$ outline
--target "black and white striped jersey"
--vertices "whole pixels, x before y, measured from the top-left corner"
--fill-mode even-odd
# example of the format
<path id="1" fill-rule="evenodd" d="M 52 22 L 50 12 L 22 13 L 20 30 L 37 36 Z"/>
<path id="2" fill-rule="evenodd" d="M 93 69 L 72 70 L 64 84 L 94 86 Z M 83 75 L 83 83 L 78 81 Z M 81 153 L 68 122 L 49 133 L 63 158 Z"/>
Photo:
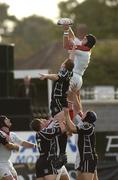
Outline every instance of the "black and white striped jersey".
<path id="1" fill-rule="evenodd" d="M 91 159 L 93 160 L 97 158 L 96 149 L 96 143 L 95 130 L 95 126 L 92 124 L 90 124 L 86 122 L 84 122 L 82 126 L 81 124 L 79 128 L 77 125 L 77 130 L 79 137 L 78 144 L 78 148 L 80 153 L 80 157 L 81 161 L 87 160 L 91 160 Z"/>
<path id="2" fill-rule="evenodd" d="M 53 156 L 59 156 L 61 154 L 66 154 L 66 150 L 67 140 L 67 136 L 66 132 L 61 134 L 60 135 L 55 137 L 55 141 L 52 145 L 51 149 L 50 150 L 50 154 L 51 158 Z"/>
<path id="3" fill-rule="evenodd" d="M 55 81 L 54 80 L 52 91 L 52 99 L 55 98 L 66 98 L 67 96 L 67 92 L 69 87 L 69 83 L 73 73 L 71 72 L 73 71 L 68 71 L 67 69 L 63 68 L 62 67 L 58 73 L 58 75 L 59 79 Z"/>
<path id="4" fill-rule="evenodd" d="M 56 123 L 50 128 L 48 128 L 48 127 L 41 130 L 40 132 L 36 133 L 36 140 L 38 148 L 40 155 L 43 155 L 48 157 L 50 154 L 50 150 L 55 143 L 56 143 L 56 139 L 55 137 L 60 135 L 61 133 L 61 128 L 60 128 L 58 123 Z"/>

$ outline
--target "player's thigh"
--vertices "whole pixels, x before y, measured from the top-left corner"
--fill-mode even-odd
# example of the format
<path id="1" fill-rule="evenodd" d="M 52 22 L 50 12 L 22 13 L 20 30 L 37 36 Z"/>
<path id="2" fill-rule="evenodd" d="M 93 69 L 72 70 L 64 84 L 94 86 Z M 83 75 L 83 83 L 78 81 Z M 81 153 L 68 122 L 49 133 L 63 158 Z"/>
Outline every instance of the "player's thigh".
<path id="1" fill-rule="evenodd" d="M 60 180 L 70 180 L 70 179 L 68 175 L 61 175 Z"/>
<path id="2" fill-rule="evenodd" d="M 90 173 L 85 172 L 78 174 L 77 179 L 78 180 L 93 180 L 94 176 L 94 173 Z"/>
<path id="3" fill-rule="evenodd" d="M 15 180 L 18 180 L 17 172 L 16 172 L 15 168 L 14 168 L 12 163 L 10 161 L 9 166 L 9 168 L 11 173 Z"/>
<path id="4" fill-rule="evenodd" d="M 54 120 L 61 122 L 60 121 L 62 122 L 65 118 L 65 115 L 63 109 L 62 111 L 58 113 L 54 116 Z"/>
<path id="5" fill-rule="evenodd" d="M 0 179 L 3 180 L 15 180 L 13 177 L 11 172 L 9 168 L 9 164 L 7 163 L 3 163 L 1 164 L 0 162 Z"/>
<path id="6" fill-rule="evenodd" d="M 82 77 L 76 74 L 71 78 L 69 87 L 69 91 L 74 91 L 72 90 L 76 91 L 80 90 L 82 86 L 83 82 Z"/>
<path id="7" fill-rule="evenodd" d="M 42 177 L 38 178 L 35 179 L 37 180 L 46 180 Z"/>
<path id="8" fill-rule="evenodd" d="M 44 177 L 44 180 L 56 180 L 57 175 L 48 175 Z"/>
<path id="9" fill-rule="evenodd" d="M 4 177 L 1 179 L 0 180 L 16 180 L 11 176 L 8 176 Z"/>

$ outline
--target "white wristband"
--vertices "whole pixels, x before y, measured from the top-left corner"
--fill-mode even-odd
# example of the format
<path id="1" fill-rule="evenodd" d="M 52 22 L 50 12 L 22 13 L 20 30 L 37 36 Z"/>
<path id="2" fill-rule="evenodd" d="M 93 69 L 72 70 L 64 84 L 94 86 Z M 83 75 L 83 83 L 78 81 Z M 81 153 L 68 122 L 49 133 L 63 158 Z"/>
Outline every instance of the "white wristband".
<path id="1" fill-rule="evenodd" d="M 69 32 L 64 32 L 64 35 L 67 36 L 69 35 Z"/>

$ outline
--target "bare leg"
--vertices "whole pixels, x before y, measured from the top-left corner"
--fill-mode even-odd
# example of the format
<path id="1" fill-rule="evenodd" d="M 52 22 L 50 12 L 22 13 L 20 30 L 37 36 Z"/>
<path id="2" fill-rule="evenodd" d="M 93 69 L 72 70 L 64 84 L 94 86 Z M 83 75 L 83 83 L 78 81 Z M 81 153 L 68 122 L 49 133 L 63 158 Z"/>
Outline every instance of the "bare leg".
<path id="1" fill-rule="evenodd" d="M 0 180 L 15 180 L 13 176 L 5 176 L 7 177 L 4 177 Z"/>
<path id="2" fill-rule="evenodd" d="M 57 175 L 48 175 L 44 177 L 44 180 L 56 180 Z"/>
<path id="3" fill-rule="evenodd" d="M 97 169 L 94 174 L 94 179 L 92 180 L 100 180 L 98 178 L 97 171 Z"/>
<path id="4" fill-rule="evenodd" d="M 39 177 L 41 178 L 37 178 L 36 180 L 45 180 L 44 177 Z"/>
<path id="5" fill-rule="evenodd" d="M 80 94 L 78 90 L 75 94 L 74 92 L 73 98 L 74 104 L 74 115 L 77 116 L 75 115 L 79 113 L 82 112 L 82 105 L 80 97 Z"/>
<path id="6" fill-rule="evenodd" d="M 70 180 L 70 179 L 68 175 L 61 175 L 60 180 Z"/>
<path id="7" fill-rule="evenodd" d="M 68 94 L 68 100 L 72 102 L 73 102 L 73 106 L 74 116 L 75 118 L 76 114 L 78 114 L 80 112 L 82 112 L 82 104 L 80 99 L 80 95 L 79 91 L 74 92 L 74 91 L 70 92 Z"/>
<path id="8" fill-rule="evenodd" d="M 85 173 L 81 173 L 77 176 L 77 180 L 94 180 L 94 174 L 92 173 L 87 173 L 83 172 Z"/>

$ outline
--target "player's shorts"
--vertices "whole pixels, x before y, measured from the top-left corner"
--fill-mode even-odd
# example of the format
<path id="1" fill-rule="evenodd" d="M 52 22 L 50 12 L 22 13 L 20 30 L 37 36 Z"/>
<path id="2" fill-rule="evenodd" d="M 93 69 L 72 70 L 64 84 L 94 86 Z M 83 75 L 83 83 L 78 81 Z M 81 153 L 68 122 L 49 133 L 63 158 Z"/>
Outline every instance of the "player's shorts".
<path id="1" fill-rule="evenodd" d="M 9 168 L 11 172 L 14 177 L 17 177 L 17 173 L 14 167 L 13 166 L 12 162 L 10 160 L 9 162 Z"/>
<path id="2" fill-rule="evenodd" d="M 61 169 L 58 170 L 58 174 L 56 178 L 56 180 L 60 180 L 60 177 L 64 175 L 68 176 L 68 180 L 69 179 L 69 175 L 65 166 L 63 165 Z"/>
<path id="3" fill-rule="evenodd" d="M 0 179 L 4 177 L 11 176 L 13 177 L 11 172 L 10 169 L 9 162 L 1 162 L 0 165 Z"/>
<path id="4" fill-rule="evenodd" d="M 79 91 L 81 88 L 83 83 L 82 76 L 78 75 L 80 74 L 74 73 L 73 74 L 73 75 L 70 81 L 69 91 L 72 91 L 73 87 L 76 87 L 76 91 Z"/>
<path id="5" fill-rule="evenodd" d="M 36 171 L 36 177 L 38 178 L 43 177 L 49 175 L 57 175 L 58 173 L 58 171 L 54 168 L 53 167 L 50 161 L 47 160 L 47 157 L 43 156 L 39 157 L 39 158 L 36 163 L 36 169 L 35 167 Z"/>
<path id="6" fill-rule="evenodd" d="M 56 99 L 58 98 L 56 98 L 52 100 L 51 103 L 51 107 L 50 105 L 51 111 L 52 118 L 53 117 L 57 114 L 62 111 L 64 107 L 68 107 L 68 103 L 66 98 L 62 98 L 64 99 L 60 98 Z"/>
<path id="7" fill-rule="evenodd" d="M 94 173 L 97 168 L 97 159 L 95 160 L 88 160 L 80 161 L 80 164 L 78 170 L 81 172 Z"/>

